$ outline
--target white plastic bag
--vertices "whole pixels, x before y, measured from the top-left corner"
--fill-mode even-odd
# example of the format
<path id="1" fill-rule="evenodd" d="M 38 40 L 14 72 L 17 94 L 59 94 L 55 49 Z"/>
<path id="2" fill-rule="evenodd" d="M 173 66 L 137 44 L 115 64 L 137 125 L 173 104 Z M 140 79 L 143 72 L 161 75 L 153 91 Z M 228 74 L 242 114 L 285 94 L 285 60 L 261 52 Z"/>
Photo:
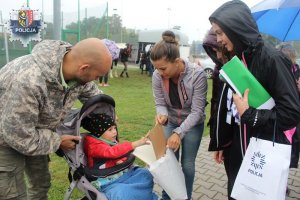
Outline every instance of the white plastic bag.
<path id="1" fill-rule="evenodd" d="M 178 200 L 187 199 L 187 194 L 184 176 L 182 169 L 178 161 L 177 160 L 173 151 L 167 148 L 166 155 L 162 157 L 150 165 L 149 171 L 150 171 L 153 176 L 155 181 L 163 188 L 170 197 L 173 200 Z"/>
<path id="2" fill-rule="evenodd" d="M 274 143 L 271 141 L 264 140 L 252 137 L 251 139 L 236 179 L 234 185 L 231 195 L 234 198 L 238 200 L 284 200 L 285 198 L 287 184 L 288 178 L 290 161 L 291 151 L 291 145 L 289 145 Z"/>

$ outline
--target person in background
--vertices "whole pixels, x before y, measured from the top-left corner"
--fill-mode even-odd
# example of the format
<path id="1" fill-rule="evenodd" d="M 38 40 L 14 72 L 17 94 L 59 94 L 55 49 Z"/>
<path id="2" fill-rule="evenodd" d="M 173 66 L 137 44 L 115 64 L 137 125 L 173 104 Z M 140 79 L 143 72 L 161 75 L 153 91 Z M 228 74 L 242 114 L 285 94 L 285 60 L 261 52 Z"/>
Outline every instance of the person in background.
<path id="1" fill-rule="evenodd" d="M 230 195 L 247 146 L 251 136 L 258 137 L 268 140 L 272 140 L 275 120 L 277 124 L 275 138 L 275 142 L 290 144 L 285 134 L 285 132 L 293 129 L 298 123 L 300 119 L 300 110 L 299 97 L 294 79 L 290 70 L 290 61 L 282 54 L 263 40 L 258 30 L 257 25 L 251 14 L 249 7 L 243 2 L 239 0 L 233 0 L 225 3 L 218 8 L 210 15 L 209 20 L 217 37 L 217 42 L 221 44 L 230 54 L 229 59 L 235 55 L 242 60 L 249 70 L 273 98 L 276 104 L 274 108 L 270 110 L 259 110 L 249 106 L 248 101 L 248 97 L 249 89 L 245 90 L 241 98 L 236 94 L 232 94 L 233 103 L 229 104 L 232 111 L 237 110 L 237 112 L 232 112 L 228 118 L 228 122 L 237 124 L 239 126 L 234 126 L 232 141 L 228 151 L 229 151 L 228 161 L 229 165 L 228 184 L 229 189 L 228 198 L 231 199 Z M 245 143 L 240 141 L 246 141 Z"/>
<path id="2" fill-rule="evenodd" d="M 124 66 L 124 68 L 120 75 L 120 77 L 123 77 L 124 72 L 125 73 L 127 78 L 129 78 L 128 71 L 128 59 L 131 55 L 131 51 L 132 51 L 131 45 L 127 44 L 126 43 L 126 48 L 120 50 L 120 59 Z"/>
<path id="3" fill-rule="evenodd" d="M 109 86 L 108 82 L 108 78 L 109 72 L 107 73 L 103 76 L 100 76 L 99 79 L 99 86 L 101 86 L 105 87 Z"/>
<path id="4" fill-rule="evenodd" d="M 191 63 L 189 63 L 180 58 L 178 41 L 176 40 L 175 35 L 172 31 L 165 31 L 162 35 L 162 40 L 155 44 L 152 49 L 150 57 L 155 70 L 152 77 L 152 86 L 156 109 L 156 122 L 164 126 L 164 133 L 167 140 L 167 146 L 175 151 L 175 155 L 179 160 L 179 150 L 181 146 L 181 164 L 185 178 L 188 200 L 192 199 L 192 195 L 195 172 L 195 161 L 200 144 L 203 132 L 205 117 L 205 112 L 207 89 L 207 79 L 203 69 Z M 164 190 L 161 197 L 164 200 L 170 199 Z"/>
<path id="5" fill-rule="evenodd" d="M 291 44 L 283 42 L 276 46 L 276 48 L 288 57 L 291 61 L 291 70 L 297 83 L 297 87 L 299 84 L 300 80 L 300 70 L 298 65 L 296 62 L 297 54 L 295 49 Z M 300 134 L 300 122 L 297 126 L 296 131 L 297 134 L 294 134 L 292 138 L 292 150 L 291 159 L 290 168 L 298 168 L 299 155 L 300 145 L 300 140 L 299 142 Z M 300 93 L 299 87 L 296 88 L 298 88 L 298 92 Z"/>
<path id="6" fill-rule="evenodd" d="M 82 119 L 81 126 L 89 132 L 84 141 L 84 151 L 87 157 L 88 167 L 93 169 L 107 169 L 122 163 L 127 160 L 129 153 L 137 147 L 148 144 L 148 139 L 145 137 L 133 142 L 126 141 L 118 144 L 118 133 L 114 118 L 104 113 L 99 114 L 91 114 Z M 120 200 L 118 199 L 135 200 L 139 199 L 148 200 L 157 200 L 157 195 L 151 191 L 153 191 L 153 178 L 151 174 L 146 168 L 136 167 L 123 168 L 120 172 L 110 175 L 104 178 L 99 178 L 91 183 L 100 191 L 103 192 L 109 200 Z"/>
<path id="7" fill-rule="evenodd" d="M 113 78 L 114 75 L 116 78 L 118 77 L 117 68 L 119 58 L 117 58 L 113 60 L 113 63 L 111 67 L 110 74 L 110 78 Z"/>
<path id="8" fill-rule="evenodd" d="M 214 151 L 214 160 L 219 164 L 224 164 L 225 170 L 228 180 L 230 179 L 232 177 L 230 169 L 231 169 L 230 165 L 236 165 L 227 158 L 230 156 L 230 146 L 232 142 L 234 130 L 238 128 L 238 123 L 231 123 L 232 118 L 230 121 L 226 120 L 228 113 L 229 115 L 232 111 L 230 106 L 232 102 L 232 96 L 233 92 L 230 88 L 228 84 L 222 81 L 219 76 L 219 71 L 223 65 L 227 62 L 230 56 L 224 47 L 217 43 L 217 37 L 213 30 L 211 29 L 205 38 L 203 42 L 203 47 L 208 55 L 213 61 L 216 65 L 212 77 L 213 81 L 212 88 L 211 111 L 211 116 L 209 120 L 208 124 L 210 128 L 210 141 L 208 151 Z M 228 196 L 230 196 L 231 190 L 230 181 L 228 181 L 227 190 Z"/>
<path id="9" fill-rule="evenodd" d="M 297 82 L 298 81 L 300 80 L 300 70 L 299 66 L 296 61 L 297 57 L 297 53 L 295 49 L 291 44 L 283 42 L 276 46 L 277 49 L 283 53 L 290 59 L 292 63 L 292 67 L 291 70 Z M 300 93 L 300 90 L 299 91 Z"/>
<path id="10" fill-rule="evenodd" d="M 144 70 L 146 74 L 147 72 L 147 60 L 146 53 L 142 50 L 140 50 L 139 62 L 139 66 L 141 70 L 141 74 L 143 74 Z"/>
<path id="11" fill-rule="evenodd" d="M 146 54 L 146 71 L 148 71 L 150 77 L 152 77 L 154 69 L 154 68 L 151 62 L 151 58 L 150 57 L 153 46 L 152 44 Z"/>
<path id="12" fill-rule="evenodd" d="M 30 199 L 34 200 L 39 199 L 48 200 L 47 193 L 50 187 L 50 174 L 48 166 L 49 159 L 48 154 L 56 152 L 60 148 L 66 151 L 74 149 L 76 141 L 80 140 L 80 136 L 64 135 L 60 136 L 55 131 L 64 119 L 66 113 L 70 110 L 77 99 L 84 102 L 91 97 L 101 93 L 97 86 L 93 81 L 108 72 L 112 62 L 110 52 L 102 41 L 96 38 L 89 38 L 79 42 L 73 46 L 63 41 L 45 40 L 37 44 L 33 49 L 31 54 L 20 57 L 6 64 L 0 71 L 0 167 L 0 199 L 14 199 L 23 200 Z M 27 177 L 27 181 L 25 183 L 25 173 Z"/>

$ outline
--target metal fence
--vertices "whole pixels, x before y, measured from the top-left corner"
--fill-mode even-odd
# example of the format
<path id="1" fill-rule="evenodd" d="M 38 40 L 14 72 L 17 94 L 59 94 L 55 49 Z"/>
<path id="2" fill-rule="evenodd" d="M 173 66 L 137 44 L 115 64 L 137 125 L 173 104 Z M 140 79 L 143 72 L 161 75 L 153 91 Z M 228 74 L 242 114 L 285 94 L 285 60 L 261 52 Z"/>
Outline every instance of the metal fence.
<path id="1" fill-rule="evenodd" d="M 79 19 L 81 24 L 82 23 L 89 18 L 93 18 L 100 19 L 106 17 L 107 7 L 107 3 L 99 3 L 99 7 L 87 8 L 80 8 L 80 12 L 76 10 L 69 12 L 64 12 L 64 7 L 61 8 L 62 12 L 62 22 L 61 27 L 58 27 L 61 31 L 61 39 L 70 43 L 75 44 L 78 40 L 83 39 L 86 37 L 99 37 L 99 28 L 105 28 L 105 23 L 103 23 L 103 20 L 97 20 L 97 24 L 92 24 L 95 26 L 87 27 L 86 26 L 82 27 L 78 26 Z M 1 7 L 0 9 L 0 68 L 4 66 L 7 62 L 24 55 L 30 54 L 32 49 L 38 42 L 32 41 L 27 47 L 23 47 L 20 41 L 9 41 L 10 36 L 4 29 L 4 24 L 10 19 L 2 19 L 2 13 L 11 11 L 1 11 Z M 47 25 L 47 28 L 41 32 L 41 39 L 54 39 L 54 35 L 53 31 L 56 27 L 53 27 L 53 15 L 43 15 L 44 21 Z M 30 8 L 31 9 L 39 9 L 37 8 Z M 85 35 L 86 32 L 90 35 Z M 17 5 L 15 9 L 18 9 Z M 103 39 L 106 36 L 102 36 Z M 5 31 L 6 33 L 6 39 L 5 36 Z M 97 29 L 94 27 L 97 26 Z M 4 43 L 7 41 L 7 44 Z"/>

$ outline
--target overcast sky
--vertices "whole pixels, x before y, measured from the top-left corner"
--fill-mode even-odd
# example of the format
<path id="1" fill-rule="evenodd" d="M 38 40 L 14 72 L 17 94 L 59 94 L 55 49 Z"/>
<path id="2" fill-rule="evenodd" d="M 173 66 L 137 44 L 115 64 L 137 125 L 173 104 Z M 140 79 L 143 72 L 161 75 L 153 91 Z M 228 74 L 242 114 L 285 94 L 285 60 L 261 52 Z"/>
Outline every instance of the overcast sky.
<path id="1" fill-rule="evenodd" d="M 172 28 L 174 26 L 181 26 L 181 31 L 188 35 L 190 43 L 194 40 L 202 40 L 205 34 L 210 27 L 208 19 L 211 13 L 227 0 L 148 0 L 107 0 L 109 1 L 101 0 L 80 0 L 80 4 L 81 10 L 88 9 L 88 15 L 93 12 L 96 16 L 99 9 L 99 15 L 95 17 L 101 17 L 103 12 L 103 7 L 105 7 L 108 1 L 109 15 L 117 14 L 121 16 L 123 20 L 123 26 L 129 28 L 133 28 L 141 30 L 162 29 Z M 13 9 L 18 9 L 27 4 L 27 0 L 1 0 L 1 5 L 0 9 L 2 12 L 3 21 L 9 19 L 9 12 Z M 29 7 L 34 10 L 44 11 L 44 15 L 49 17 L 53 12 L 53 0 L 29 0 Z M 77 13 L 78 0 L 61 0 L 61 9 L 64 13 L 73 12 Z M 243 0 L 250 8 L 262 0 Z M 84 12 L 82 12 L 81 17 L 84 17 Z M 65 17 L 69 15 L 64 14 Z"/>

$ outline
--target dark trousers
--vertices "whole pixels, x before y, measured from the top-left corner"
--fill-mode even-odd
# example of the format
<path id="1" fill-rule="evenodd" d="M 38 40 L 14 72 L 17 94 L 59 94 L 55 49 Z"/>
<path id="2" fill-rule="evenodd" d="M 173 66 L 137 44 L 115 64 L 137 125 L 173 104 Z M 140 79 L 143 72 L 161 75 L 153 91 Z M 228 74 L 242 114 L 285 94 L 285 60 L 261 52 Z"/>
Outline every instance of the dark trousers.
<path id="1" fill-rule="evenodd" d="M 227 186 L 228 198 L 230 200 L 234 200 L 234 198 L 231 198 L 230 195 L 232 191 L 234 183 L 241 165 L 243 158 L 241 151 L 240 139 L 239 134 L 239 127 L 237 126 L 234 127 L 234 132 L 232 141 L 231 145 L 226 148 L 223 153 L 224 157 L 224 165 L 227 177 L 228 177 L 228 182 Z"/>
<path id="2" fill-rule="evenodd" d="M 226 173 L 228 180 L 227 187 L 228 199 L 230 200 L 234 200 L 234 198 L 231 198 L 230 195 L 232 191 L 234 183 L 240 167 L 242 161 L 238 161 L 241 159 L 235 159 L 239 156 L 240 152 L 232 150 L 235 148 L 232 148 L 231 146 L 225 150 L 224 151 L 224 165 Z"/>
<path id="3" fill-rule="evenodd" d="M 104 78 L 104 83 L 107 84 L 108 80 L 108 74 L 110 73 L 106 73 L 105 76 L 100 76 L 99 81 L 101 84 L 103 81 Z"/>

